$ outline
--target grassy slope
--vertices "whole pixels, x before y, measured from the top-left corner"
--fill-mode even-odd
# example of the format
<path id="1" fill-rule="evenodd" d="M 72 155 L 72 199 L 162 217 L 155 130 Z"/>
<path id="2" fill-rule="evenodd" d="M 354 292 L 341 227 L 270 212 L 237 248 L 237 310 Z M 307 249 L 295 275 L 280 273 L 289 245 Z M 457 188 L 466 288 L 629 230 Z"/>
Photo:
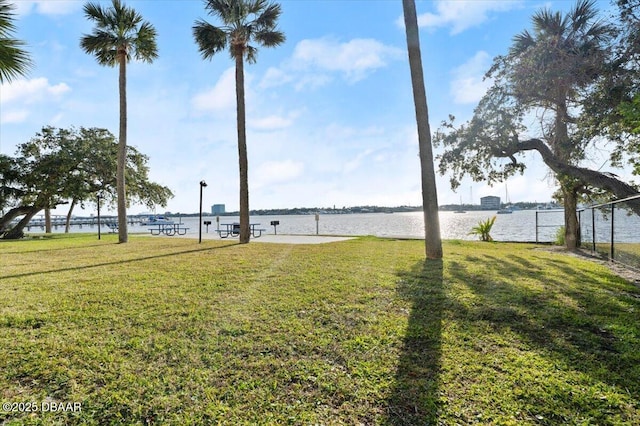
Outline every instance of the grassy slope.
<path id="1" fill-rule="evenodd" d="M 129 244 L 119 246 L 111 235 L 99 243 L 94 237 L 75 236 L 47 241 L 0 242 L 0 401 L 35 401 L 82 402 L 81 413 L 26 414 L 0 412 L 0 420 L 13 424 L 317 424 L 471 424 L 640 424 L 640 290 L 596 264 L 523 245 L 446 242 L 444 262 L 424 262 L 421 242 L 363 239 L 319 246 L 250 245 L 165 238 L 132 238 Z"/>

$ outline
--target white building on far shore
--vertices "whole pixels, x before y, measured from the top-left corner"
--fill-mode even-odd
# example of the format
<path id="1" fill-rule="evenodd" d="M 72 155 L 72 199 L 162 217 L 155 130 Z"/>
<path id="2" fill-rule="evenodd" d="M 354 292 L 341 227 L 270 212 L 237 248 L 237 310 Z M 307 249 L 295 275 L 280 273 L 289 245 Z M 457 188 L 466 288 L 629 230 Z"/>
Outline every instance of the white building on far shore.
<path id="1" fill-rule="evenodd" d="M 484 196 L 486 197 L 481 197 L 481 209 L 484 210 L 499 210 L 501 205 L 501 201 L 500 197 L 494 196 Z"/>

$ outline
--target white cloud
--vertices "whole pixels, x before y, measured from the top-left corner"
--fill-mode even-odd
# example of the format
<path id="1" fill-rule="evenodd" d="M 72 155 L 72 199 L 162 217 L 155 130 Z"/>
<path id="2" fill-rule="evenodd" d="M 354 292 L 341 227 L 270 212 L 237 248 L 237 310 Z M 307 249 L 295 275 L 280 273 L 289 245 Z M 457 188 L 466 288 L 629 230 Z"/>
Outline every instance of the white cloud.
<path id="1" fill-rule="evenodd" d="M 292 58 L 293 67 L 302 70 L 319 70 L 342 73 L 349 82 L 356 82 L 365 78 L 367 74 L 376 69 L 387 66 L 389 61 L 396 59 L 402 55 L 402 50 L 385 45 L 374 39 L 354 39 L 343 43 L 327 38 L 302 40 L 296 45 Z"/>
<path id="2" fill-rule="evenodd" d="M 304 170 L 304 163 L 291 160 L 285 160 L 283 161 L 268 161 L 257 166 L 255 173 L 251 180 L 254 184 L 254 188 L 261 188 L 271 184 L 289 182 L 301 176 Z"/>
<path id="3" fill-rule="evenodd" d="M 274 114 L 269 115 L 258 119 L 250 120 L 249 125 L 252 129 L 259 130 L 267 131 L 280 130 L 289 127 L 293 125 L 294 121 L 300 114 L 299 112 L 292 112 L 285 116 Z"/>
<path id="4" fill-rule="evenodd" d="M 458 34 L 468 29 L 479 25 L 490 19 L 491 15 L 496 12 L 503 12 L 519 7 L 522 2 L 521 0 L 460 0 L 454 1 L 438 0 L 434 2 L 436 10 L 435 13 L 429 12 L 418 15 L 418 26 L 426 28 L 432 28 L 451 27 L 450 31 L 452 35 Z M 398 26 L 404 27 L 404 18 L 401 16 L 397 21 Z"/>
<path id="5" fill-rule="evenodd" d="M 19 102 L 30 104 L 52 99 L 53 97 L 55 100 L 72 89 L 66 83 L 60 83 L 55 85 L 51 85 L 47 78 L 43 77 L 29 80 L 23 79 L 19 79 L 7 84 L 0 85 L 0 104 L 5 104 Z"/>
<path id="6" fill-rule="evenodd" d="M 334 79 L 334 75 L 339 75 L 348 82 L 352 84 L 362 80 L 375 70 L 386 67 L 390 62 L 403 57 L 403 50 L 387 45 L 373 39 L 355 39 L 345 42 L 340 42 L 331 38 L 301 40 L 295 47 L 291 58 L 285 61 L 279 68 L 273 67 L 268 69 L 260 84 L 261 88 L 277 87 L 286 84 L 293 84 L 296 90 L 313 89 L 326 85 Z"/>
<path id="7" fill-rule="evenodd" d="M 0 113 L 0 124 L 17 123 L 25 122 L 29 115 L 29 111 L 23 109 L 6 111 L 3 109 Z"/>
<path id="8" fill-rule="evenodd" d="M 452 95 L 455 103 L 462 104 L 473 104 L 478 102 L 487 91 L 493 82 L 488 79 L 483 81 L 484 75 L 491 65 L 491 58 L 487 52 L 483 51 L 479 51 L 470 59 L 467 62 L 453 70 L 453 78 L 450 85 Z"/>
<path id="9" fill-rule="evenodd" d="M 290 82 L 294 80 L 294 78 L 291 74 L 287 73 L 280 69 L 275 67 L 270 67 L 265 74 L 259 85 L 261 88 L 265 88 L 276 87 Z"/>
<path id="10" fill-rule="evenodd" d="M 365 139 L 367 143 L 370 143 L 370 137 L 381 136 L 385 134 L 385 128 L 375 125 L 371 125 L 364 128 L 360 128 L 331 123 L 325 128 L 324 133 L 325 140 L 332 142 L 337 142 L 341 144 L 348 140 L 353 145 L 354 141 L 358 139 Z"/>
<path id="11" fill-rule="evenodd" d="M 549 193 L 553 191 L 557 186 L 555 180 L 549 178 L 543 166 L 538 169 L 533 169 L 525 175 L 520 175 L 512 177 L 504 184 L 496 184 L 492 187 L 487 187 L 486 192 L 490 195 L 495 195 L 499 196 L 504 200 L 508 197 L 510 202 L 514 203 L 525 200 L 534 201 L 549 201 Z"/>
<path id="12" fill-rule="evenodd" d="M 355 158 L 345 163 L 343 172 L 349 174 L 359 168 L 365 159 L 371 155 L 375 151 L 372 149 L 369 149 L 357 154 Z"/>
<path id="13" fill-rule="evenodd" d="M 15 2 L 16 8 L 16 12 L 21 15 L 26 15 L 30 13 L 35 9 L 36 13 L 47 15 L 63 15 L 70 14 L 81 9 L 84 3 L 76 0 L 28 0 L 23 0 Z"/>
<path id="14" fill-rule="evenodd" d="M 227 69 L 218 80 L 214 87 L 202 93 L 198 94 L 192 98 L 192 105 L 197 112 L 214 112 L 231 111 L 235 110 L 236 105 L 235 76 L 235 70 L 233 67 Z"/>
<path id="15" fill-rule="evenodd" d="M 295 84 L 294 87 L 296 91 L 300 91 L 306 88 L 312 90 L 326 85 L 330 83 L 333 79 L 330 75 L 325 74 L 313 73 L 304 75 L 300 75 L 298 80 Z"/>

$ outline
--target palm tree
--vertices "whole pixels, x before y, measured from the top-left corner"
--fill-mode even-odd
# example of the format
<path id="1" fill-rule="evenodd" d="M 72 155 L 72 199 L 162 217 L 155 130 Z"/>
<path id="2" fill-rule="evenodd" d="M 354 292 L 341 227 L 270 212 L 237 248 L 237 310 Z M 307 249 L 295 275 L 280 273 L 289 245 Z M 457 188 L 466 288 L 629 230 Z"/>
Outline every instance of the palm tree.
<path id="1" fill-rule="evenodd" d="M 285 34 L 277 30 L 277 21 L 281 14 L 281 8 L 279 4 L 271 3 L 266 0 L 205 0 L 205 8 L 209 15 L 218 17 L 222 25 L 217 27 L 203 20 L 197 20 L 193 28 L 193 33 L 200 52 L 204 59 L 211 59 L 215 54 L 228 48 L 231 56 L 235 61 L 236 74 L 237 127 L 240 180 L 240 243 L 248 243 L 250 238 L 249 217 L 248 163 L 247 156 L 244 81 L 244 62 L 245 58 L 249 63 L 256 63 L 257 48 L 250 43 L 254 42 L 263 47 L 275 47 L 285 42 Z"/>
<path id="2" fill-rule="evenodd" d="M 27 52 L 21 48 L 26 44 L 19 40 L 12 38 L 12 34 L 16 29 L 14 22 L 13 5 L 4 0 L 0 0 L 0 83 L 8 82 L 17 76 L 24 75 L 28 72 L 32 65 L 31 61 Z"/>
<path id="3" fill-rule="evenodd" d="M 414 0 L 403 0 L 403 7 L 411 77 L 413 89 L 415 110 L 418 130 L 419 148 L 419 154 L 421 166 L 421 177 L 425 232 L 425 250 L 427 259 L 441 259 L 443 255 L 439 222 L 437 194 L 431 139 L 427 102 L 423 72 L 416 9 Z"/>
<path id="4" fill-rule="evenodd" d="M 126 85 L 126 65 L 132 58 L 151 63 L 157 56 L 156 31 L 154 27 L 143 19 L 133 8 L 127 7 L 119 0 L 112 0 L 112 6 L 104 9 L 99 3 L 87 3 L 84 7 L 85 16 L 96 25 L 92 33 L 88 35 L 84 35 L 81 40 L 81 47 L 88 54 L 93 54 L 100 65 L 114 67 L 119 66 L 119 94 L 120 116 L 116 179 L 117 183 L 117 199 L 119 242 L 126 243 L 128 239 L 126 213 L 126 193 L 125 170 L 127 147 L 127 108 Z"/>
<path id="5" fill-rule="evenodd" d="M 536 12 L 532 18 L 533 34 L 526 30 L 515 37 L 507 59 L 513 66 L 510 77 L 513 83 L 514 94 L 519 101 L 530 106 L 543 108 L 551 111 L 553 117 L 546 132 L 549 144 L 554 154 L 561 160 L 568 163 L 575 163 L 580 160 L 584 152 L 579 142 L 573 139 L 571 129 L 576 120 L 570 113 L 577 110 L 581 94 L 580 90 L 596 82 L 605 69 L 607 45 L 613 34 L 613 28 L 597 18 L 598 14 L 593 0 L 579 0 L 566 15 L 546 9 Z M 576 212 L 578 192 L 582 187 L 582 183 L 564 176 L 558 176 L 564 201 L 565 215 L 565 241 L 568 249 L 576 248 L 579 238 L 579 226 Z"/>

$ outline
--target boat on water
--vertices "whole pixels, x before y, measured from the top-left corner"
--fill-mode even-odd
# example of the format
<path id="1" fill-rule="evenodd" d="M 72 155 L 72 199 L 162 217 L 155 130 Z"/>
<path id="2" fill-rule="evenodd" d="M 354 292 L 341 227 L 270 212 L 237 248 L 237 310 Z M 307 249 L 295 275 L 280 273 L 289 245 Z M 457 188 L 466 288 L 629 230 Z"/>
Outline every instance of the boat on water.
<path id="1" fill-rule="evenodd" d="M 503 208 L 499 209 L 496 214 L 512 214 L 514 210 L 514 208 L 511 204 L 510 198 L 509 197 L 507 185 L 505 184 L 506 203 Z"/>
<path id="2" fill-rule="evenodd" d="M 455 210 L 454 209 L 454 213 L 467 213 L 464 209 L 463 211 L 462 204 L 463 206 L 462 201 L 462 197 L 460 197 L 460 202 L 459 209 Z"/>
<path id="3" fill-rule="evenodd" d="M 163 216 L 149 216 L 141 221 L 141 225 L 143 226 L 154 225 L 163 223 L 167 223 L 168 224 L 173 223 L 173 221 Z"/>

